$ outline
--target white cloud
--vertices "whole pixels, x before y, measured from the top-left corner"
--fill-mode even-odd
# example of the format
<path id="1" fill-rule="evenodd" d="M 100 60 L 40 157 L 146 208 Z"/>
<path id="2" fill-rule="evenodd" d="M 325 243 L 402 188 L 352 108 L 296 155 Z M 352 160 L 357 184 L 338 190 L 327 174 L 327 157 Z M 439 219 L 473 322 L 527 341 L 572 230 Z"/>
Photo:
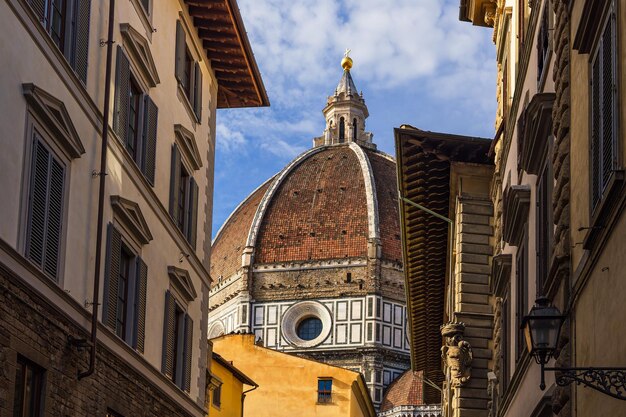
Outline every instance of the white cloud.
<path id="1" fill-rule="evenodd" d="M 244 150 L 248 142 L 242 133 L 239 131 L 232 129 L 222 122 L 216 124 L 216 142 L 218 150 L 228 153 Z"/>

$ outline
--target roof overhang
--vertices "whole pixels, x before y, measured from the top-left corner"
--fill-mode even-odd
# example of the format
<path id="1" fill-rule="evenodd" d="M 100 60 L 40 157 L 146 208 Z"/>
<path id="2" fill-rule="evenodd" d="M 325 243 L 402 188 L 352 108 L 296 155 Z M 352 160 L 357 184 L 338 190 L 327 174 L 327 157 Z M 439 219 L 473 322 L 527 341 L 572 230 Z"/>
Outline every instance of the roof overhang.
<path id="1" fill-rule="evenodd" d="M 411 349 L 411 363 L 413 371 L 424 371 L 427 378 L 441 386 L 443 379 L 441 368 L 441 339 L 440 328 L 444 320 L 447 261 L 450 226 L 446 221 L 400 200 L 400 212 L 407 311 Z M 491 163 L 488 156 L 491 140 L 423 131 L 407 125 L 394 129 L 399 195 L 430 210 L 449 219 L 454 205 L 450 198 L 450 166 L 454 162 L 485 164 Z M 439 393 L 425 385 L 424 399 L 426 403 L 437 402 Z"/>
<path id="2" fill-rule="evenodd" d="M 236 0 L 185 0 L 189 13 L 197 30 L 218 83 L 218 91 L 217 108 L 232 108 L 269 106 L 269 100 L 258 68 L 256 63 Z"/>
<path id="3" fill-rule="evenodd" d="M 474 26 L 493 27 L 493 19 L 495 16 L 496 6 L 497 8 L 496 0 L 460 0 L 459 11 L 459 20 L 461 21 L 472 22 Z"/>

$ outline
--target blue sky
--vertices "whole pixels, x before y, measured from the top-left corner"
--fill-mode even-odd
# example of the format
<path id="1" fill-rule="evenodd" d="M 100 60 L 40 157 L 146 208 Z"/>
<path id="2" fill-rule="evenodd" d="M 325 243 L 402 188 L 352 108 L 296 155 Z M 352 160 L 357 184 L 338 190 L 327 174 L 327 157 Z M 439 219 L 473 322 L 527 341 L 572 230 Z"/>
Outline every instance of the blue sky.
<path id="1" fill-rule="evenodd" d="M 271 104 L 270 108 L 219 110 L 217 117 L 213 236 L 235 207 L 250 193 L 300 153 L 311 147 L 313 137 L 320 136 L 325 128 L 321 111 L 328 95 L 332 94 L 342 74 L 340 61 L 346 48 L 351 48 L 354 66 L 351 72 L 358 89 L 363 91 L 370 115 L 366 122 L 366 130 L 374 133 L 374 141 L 383 152 L 394 154 L 393 128 L 406 123 L 424 130 L 489 137 L 494 135 L 496 64 L 491 30 L 458 21 L 459 0 L 238 0 L 240 9 Z"/>

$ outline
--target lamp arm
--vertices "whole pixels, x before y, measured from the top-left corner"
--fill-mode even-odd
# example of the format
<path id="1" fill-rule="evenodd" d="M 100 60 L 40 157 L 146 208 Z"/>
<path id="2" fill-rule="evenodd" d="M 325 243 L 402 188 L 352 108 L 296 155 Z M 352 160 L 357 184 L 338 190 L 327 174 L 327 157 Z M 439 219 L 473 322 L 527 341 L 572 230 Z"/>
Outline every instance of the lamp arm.
<path id="1" fill-rule="evenodd" d="M 564 367 L 542 367 L 542 383 L 543 385 L 544 371 L 553 371 L 557 372 L 555 376 L 556 384 L 560 386 L 566 386 L 574 382 L 587 386 L 593 389 L 617 399 L 626 400 L 626 368 L 596 367 L 591 367 L 587 368 L 579 367 L 568 368 Z"/>

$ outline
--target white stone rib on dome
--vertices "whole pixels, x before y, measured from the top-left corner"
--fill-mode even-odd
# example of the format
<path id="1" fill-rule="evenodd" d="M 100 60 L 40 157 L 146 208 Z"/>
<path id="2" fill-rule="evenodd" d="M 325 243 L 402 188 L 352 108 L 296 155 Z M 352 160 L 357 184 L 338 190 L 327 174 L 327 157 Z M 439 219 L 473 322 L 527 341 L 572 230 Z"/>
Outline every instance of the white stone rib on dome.
<path id="1" fill-rule="evenodd" d="M 378 203 L 376 192 L 376 185 L 369 159 L 361 147 L 354 142 L 350 142 L 350 148 L 354 151 L 361 166 L 364 179 L 365 189 L 367 202 L 368 218 L 368 235 L 369 239 L 380 239 Z"/>

